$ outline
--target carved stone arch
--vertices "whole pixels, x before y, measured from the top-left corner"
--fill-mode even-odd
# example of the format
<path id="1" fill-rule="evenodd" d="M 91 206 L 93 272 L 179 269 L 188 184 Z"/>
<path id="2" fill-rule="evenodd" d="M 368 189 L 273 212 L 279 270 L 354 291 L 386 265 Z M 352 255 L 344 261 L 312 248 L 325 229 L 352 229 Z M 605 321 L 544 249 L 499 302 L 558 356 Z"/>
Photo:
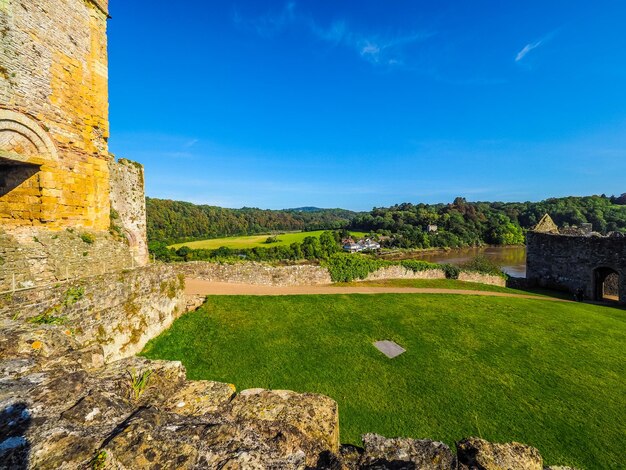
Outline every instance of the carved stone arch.
<path id="1" fill-rule="evenodd" d="M 605 300 L 620 301 L 620 292 L 621 276 L 619 271 L 613 267 L 609 266 L 600 266 L 593 270 L 594 288 L 594 300 Z"/>
<path id="2" fill-rule="evenodd" d="M 122 232 L 127 242 L 131 248 L 137 246 L 137 238 L 135 234 L 127 228 L 123 227 Z"/>
<path id="3" fill-rule="evenodd" d="M 58 160 L 57 150 L 51 138 L 37 122 L 22 113 L 0 109 L 0 159 L 6 164 L 24 164 L 41 165 L 48 162 Z"/>

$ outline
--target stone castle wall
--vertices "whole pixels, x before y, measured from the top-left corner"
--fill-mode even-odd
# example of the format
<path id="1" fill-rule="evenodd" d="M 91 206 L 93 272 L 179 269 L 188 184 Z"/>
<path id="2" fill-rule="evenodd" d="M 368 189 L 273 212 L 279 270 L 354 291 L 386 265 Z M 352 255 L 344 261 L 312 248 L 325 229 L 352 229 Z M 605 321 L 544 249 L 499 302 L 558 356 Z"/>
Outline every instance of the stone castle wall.
<path id="1" fill-rule="evenodd" d="M 0 52 L 0 160 L 4 177 L 0 179 L 0 222 L 4 227 L 19 226 L 45 226 L 50 228 L 83 227 L 95 230 L 107 230 L 109 225 L 108 114 L 106 14 L 102 8 L 106 5 L 80 0 L 13 0 L 0 2 L 0 33 L 3 37 Z"/>
<path id="2" fill-rule="evenodd" d="M 279 286 L 285 287 L 290 286 L 327 285 L 333 283 L 327 268 L 314 265 L 274 266 L 268 264 L 253 262 L 248 262 L 225 264 L 200 261 L 193 261 L 174 264 L 176 270 L 188 277 L 215 282 L 235 283 L 256 285 Z M 365 281 L 389 280 L 398 279 L 445 279 L 446 275 L 442 269 L 434 269 L 416 272 L 401 266 L 389 266 L 378 270 L 368 275 Z M 468 273 L 462 272 L 459 276 L 459 280 L 501 286 L 505 286 L 506 282 L 504 278 L 476 273 Z"/>
<path id="3" fill-rule="evenodd" d="M 121 233 L 127 240 L 133 257 L 138 265 L 145 265 L 148 261 L 149 256 L 146 235 L 146 205 L 144 193 L 144 175 L 143 166 L 125 159 L 121 159 L 117 162 L 111 161 L 109 165 L 111 186 L 110 191 L 111 209 L 111 222 L 113 229 L 121 228 Z"/>
<path id="4" fill-rule="evenodd" d="M 93 232 L 82 229 L 68 229 L 60 231 L 50 231 L 34 228 L 28 229 L 24 228 L 16 232 L 4 232 L 0 226 L 0 292 L 45 285 L 62 281 L 128 269 L 138 265 L 133 259 L 126 239 L 108 232 Z"/>
<path id="5" fill-rule="evenodd" d="M 620 302 L 626 303 L 626 237 L 572 236 L 545 233 L 529 232 L 527 236 L 527 278 L 529 283 L 551 288 L 556 288 L 574 293 L 581 289 L 587 299 L 595 299 L 597 295 L 597 269 L 608 268 L 616 271 L 619 275 Z"/>
<path id="6" fill-rule="evenodd" d="M 258 285 L 279 286 L 324 285 L 332 283 L 328 270 L 322 267 L 313 265 L 273 266 L 268 264 L 253 262 L 246 262 L 227 264 L 198 261 L 191 262 L 179 263 L 173 265 L 177 271 L 188 277 L 215 282 L 223 282 Z"/>
<path id="7" fill-rule="evenodd" d="M 368 281 L 387 280 L 392 279 L 445 279 L 446 277 L 444 271 L 440 269 L 434 269 L 416 272 L 401 266 L 388 266 L 369 274 L 365 280 Z"/>
<path id="8" fill-rule="evenodd" d="M 83 278 L 75 281 L 60 283 L 43 288 L 26 290 L 0 296 L 0 321 L 14 319 L 26 324 L 39 325 L 39 331 L 30 338 L 40 342 L 39 352 L 43 354 L 53 354 L 57 346 L 52 337 L 48 337 L 47 324 L 61 324 L 63 331 L 70 332 L 71 339 L 82 348 L 98 345 L 102 348 L 105 363 L 134 355 L 141 351 L 147 342 L 169 327 L 173 321 L 185 311 L 183 292 L 185 279 L 167 265 L 159 264 L 127 271 Z M 19 335 L 7 335 L 17 342 Z"/>
<path id="9" fill-rule="evenodd" d="M 0 137 L 0 291 L 96 274 L 144 265 L 148 262 L 143 175 L 143 167 L 127 160 L 116 161 L 109 153 L 107 42 L 107 0 L 12 0 L 0 2 Z M 83 234 L 94 241 L 84 243 Z"/>

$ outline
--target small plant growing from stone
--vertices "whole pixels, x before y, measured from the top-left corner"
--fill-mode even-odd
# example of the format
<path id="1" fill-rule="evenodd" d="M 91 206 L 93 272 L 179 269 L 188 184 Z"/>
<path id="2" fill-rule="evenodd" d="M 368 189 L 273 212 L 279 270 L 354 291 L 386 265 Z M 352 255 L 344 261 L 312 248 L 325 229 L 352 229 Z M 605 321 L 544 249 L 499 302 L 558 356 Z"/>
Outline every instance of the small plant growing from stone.
<path id="1" fill-rule="evenodd" d="M 95 236 L 91 234 L 87 233 L 83 233 L 80 237 L 82 241 L 88 244 L 93 244 L 95 241 Z"/>
<path id="2" fill-rule="evenodd" d="M 106 465 L 107 455 L 106 451 L 102 450 L 96 454 L 92 459 L 89 464 L 91 469 L 94 470 L 102 470 L 104 469 Z"/>
<path id="3" fill-rule="evenodd" d="M 83 298 L 84 294 L 84 287 L 70 287 L 65 293 L 63 303 L 63 305 L 67 307 L 73 305 L 81 299 Z"/>
<path id="4" fill-rule="evenodd" d="M 30 319 L 29 322 L 34 324 L 41 325 L 59 325 L 63 324 L 67 320 L 63 317 L 54 315 L 60 311 L 60 307 L 56 306 Z"/>
<path id="5" fill-rule="evenodd" d="M 61 303 L 50 308 L 44 312 L 29 320 L 30 323 L 41 325 L 60 325 L 65 323 L 67 319 L 61 314 L 64 308 L 74 305 L 77 302 L 84 296 L 84 287 L 70 287 L 65 293 Z"/>
<path id="6" fill-rule="evenodd" d="M 111 208 L 110 215 L 110 226 L 109 230 L 110 234 L 117 238 L 124 239 L 125 237 L 123 229 L 115 222 L 120 219 L 120 215 L 115 209 Z"/>
<path id="7" fill-rule="evenodd" d="M 134 367 L 132 370 L 128 371 L 129 378 L 128 382 L 130 387 L 131 397 L 134 401 L 138 401 L 148 386 L 151 377 L 153 373 L 153 371 L 149 369 L 142 372 L 138 372 Z"/>

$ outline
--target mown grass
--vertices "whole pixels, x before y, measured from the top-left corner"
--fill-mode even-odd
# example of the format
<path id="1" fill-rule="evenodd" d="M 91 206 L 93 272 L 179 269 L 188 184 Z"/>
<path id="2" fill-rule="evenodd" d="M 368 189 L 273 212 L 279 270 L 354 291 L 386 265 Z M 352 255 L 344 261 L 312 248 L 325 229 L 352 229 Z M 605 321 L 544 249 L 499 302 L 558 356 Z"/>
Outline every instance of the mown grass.
<path id="1" fill-rule="evenodd" d="M 520 441 L 539 448 L 547 464 L 570 465 L 583 468 L 618 468 L 623 462 L 622 450 L 626 444 L 624 413 L 626 409 L 626 311 L 584 304 L 524 299 L 426 295 L 394 294 L 273 297 L 211 297 L 199 311 L 182 316 L 169 330 L 149 343 L 143 353 L 148 357 L 183 361 L 190 379 L 207 379 L 234 383 L 239 390 L 256 387 L 324 393 L 339 402 L 342 443 L 359 443 L 361 433 L 376 432 L 388 436 L 407 436 L 442 440 L 450 445 L 466 436 L 479 436 L 497 442 Z M 372 346 L 373 340 L 392 339 L 407 349 L 407 353 L 390 361 Z"/>
<path id="2" fill-rule="evenodd" d="M 444 289 L 457 290 L 467 290 L 497 292 L 527 295 L 539 295 L 534 292 L 497 286 L 479 283 L 469 282 L 450 279 L 390 279 L 386 280 L 360 281 L 337 283 L 331 284 L 336 287 L 389 287 L 412 288 Z"/>
<path id="3" fill-rule="evenodd" d="M 284 245 L 289 245 L 295 242 L 301 243 L 306 237 L 310 236 L 319 237 L 324 231 L 314 231 L 310 232 L 297 232 L 274 235 L 258 235 L 250 236 L 230 237 L 211 239 L 177 244 L 170 246 L 177 249 L 183 246 L 187 246 L 192 249 L 217 249 L 221 247 L 225 247 L 233 249 L 242 249 L 258 247 L 270 247 Z M 276 236 L 278 242 L 269 244 L 264 242 L 271 236 Z M 356 238 L 364 237 L 366 233 L 360 232 L 351 232 Z"/>

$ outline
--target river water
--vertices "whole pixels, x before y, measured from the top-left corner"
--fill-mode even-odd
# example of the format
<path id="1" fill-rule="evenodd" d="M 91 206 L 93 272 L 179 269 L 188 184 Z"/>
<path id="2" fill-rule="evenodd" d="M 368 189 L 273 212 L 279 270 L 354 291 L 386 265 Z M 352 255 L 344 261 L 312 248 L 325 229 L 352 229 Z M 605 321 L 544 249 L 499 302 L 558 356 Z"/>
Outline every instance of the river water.
<path id="1" fill-rule="evenodd" d="M 416 259 L 436 263 L 445 263 L 455 265 L 460 265 L 470 260 L 479 255 L 485 256 L 501 267 L 504 272 L 514 277 L 526 277 L 526 248 L 523 246 L 507 246 L 505 247 L 489 247 L 458 249 L 454 249 L 446 251 L 400 252 L 391 254 L 384 257 L 387 259 Z"/>

